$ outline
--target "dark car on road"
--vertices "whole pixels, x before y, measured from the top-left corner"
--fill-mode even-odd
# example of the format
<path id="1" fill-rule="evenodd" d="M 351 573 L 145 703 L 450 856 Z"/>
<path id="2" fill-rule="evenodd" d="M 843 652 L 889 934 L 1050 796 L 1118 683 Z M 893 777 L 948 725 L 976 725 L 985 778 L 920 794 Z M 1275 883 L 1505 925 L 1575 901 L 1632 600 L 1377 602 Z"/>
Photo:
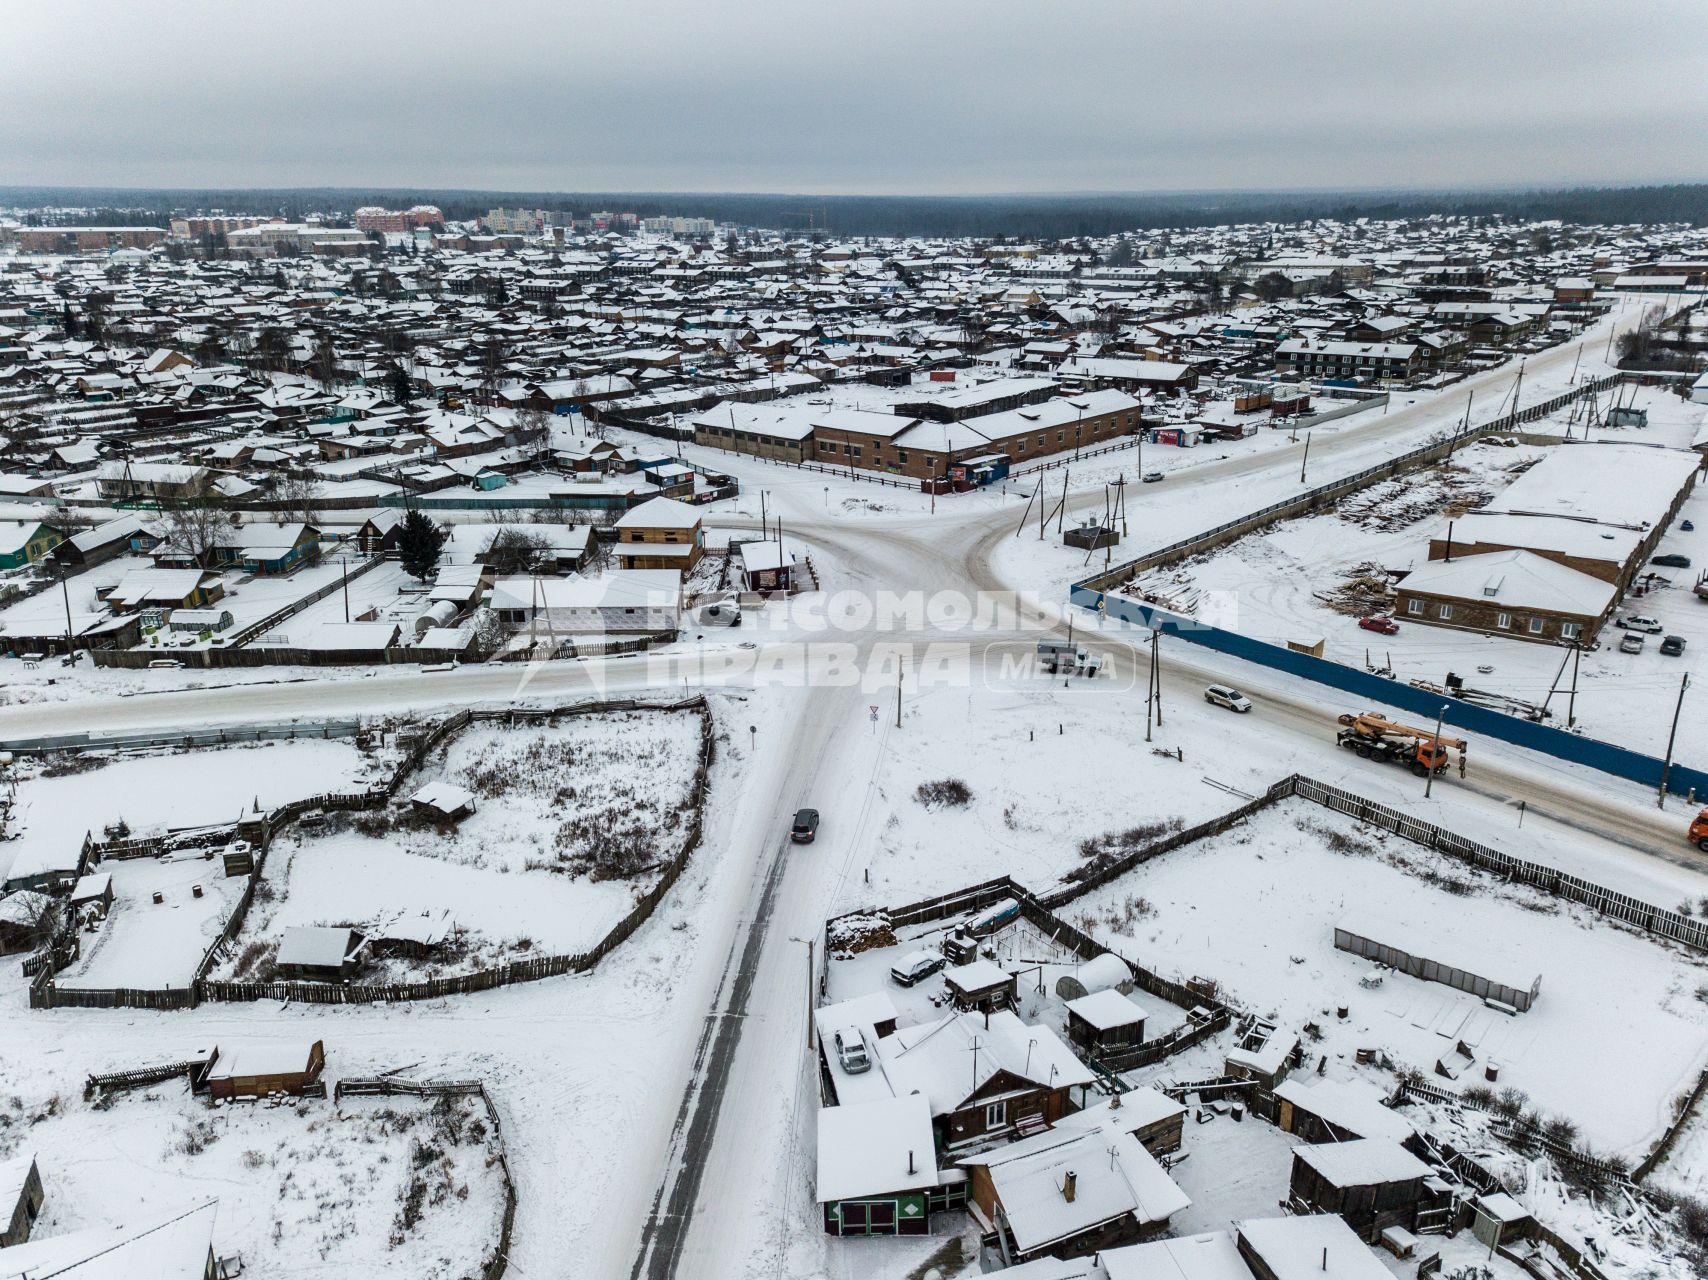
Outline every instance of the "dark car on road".
<path id="1" fill-rule="evenodd" d="M 1666 635 L 1660 645 L 1660 653 L 1667 656 L 1678 656 L 1682 654 L 1686 646 L 1686 641 L 1683 637 L 1676 635 Z"/>
<path id="2" fill-rule="evenodd" d="M 1678 554 L 1664 554 L 1653 557 L 1651 563 L 1658 566 L 1684 569 L 1692 567 L 1690 557 Z"/>
<path id="3" fill-rule="evenodd" d="M 801 809 L 796 813 L 790 832 L 790 840 L 797 843 L 811 843 L 815 838 L 820 819 L 817 809 Z"/>

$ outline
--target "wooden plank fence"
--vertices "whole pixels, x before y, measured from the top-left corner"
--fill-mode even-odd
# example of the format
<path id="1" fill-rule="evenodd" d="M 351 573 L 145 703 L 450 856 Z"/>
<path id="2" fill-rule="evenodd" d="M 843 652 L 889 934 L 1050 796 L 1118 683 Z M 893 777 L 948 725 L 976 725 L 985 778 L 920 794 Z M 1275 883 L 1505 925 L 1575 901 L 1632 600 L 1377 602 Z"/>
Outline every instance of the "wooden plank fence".
<path id="1" fill-rule="evenodd" d="M 1708 951 L 1708 923 L 1668 910 L 1554 869 L 1519 859 L 1379 803 L 1301 775 L 1291 777 L 1292 794 L 1371 825 L 1378 826 L 1428 848 L 1469 863 L 1514 882 L 1525 884 L 1567 901 L 1577 903 L 1641 930 L 1700 951 Z"/>
<path id="2" fill-rule="evenodd" d="M 437 1082 L 416 1081 L 392 1077 L 343 1078 L 334 1085 L 334 1102 L 340 1102 L 344 1096 L 373 1096 L 402 1095 L 420 1097 L 476 1096 L 481 1099 L 493 1131 L 504 1192 L 504 1205 L 498 1236 L 481 1272 L 481 1280 L 502 1280 L 507 1271 L 517 1205 L 517 1196 L 509 1163 L 502 1119 L 495 1103 L 483 1082 L 476 1080 Z"/>
<path id="3" fill-rule="evenodd" d="M 703 696 L 665 704 L 628 699 L 533 709 L 462 710 L 437 722 L 409 751 L 387 783 L 359 793 L 330 793 L 287 802 L 261 816 L 207 831 L 210 843 L 221 844 L 244 838 L 256 849 L 255 866 L 217 939 L 205 950 L 188 987 L 158 989 L 84 989 L 64 987 L 52 981 L 55 972 L 68 966 L 44 957 L 29 991 L 30 1008 L 141 1008 L 161 1010 L 192 1008 L 204 1000 L 233 1002 L 263 1000 L 293 1001 L 308 1004 L 366 1004 L 435 999 L 591 970 L 646 922 L 676 883 L 701 843 L 704 806 L 715 749 L 715 733 L 708 705 Z M 538 725 L 562 718 L 609 714 L 638 710 L 694 712 L 700 716 L 700 756 L 689 797 L 691 815 L 684 841 L 655 884 L 637 899 L 627 914 L 589 951 L 570 955 L 539 956 L 469 973 L 408 983 L 344 985 L 301 981 L 251 982 L 208 978 L 223 949 L 235 941 L 253 904 L 274 835 L 313 811 L 359 811 L 385 806 L 446 740 L 477 721 Z"/>

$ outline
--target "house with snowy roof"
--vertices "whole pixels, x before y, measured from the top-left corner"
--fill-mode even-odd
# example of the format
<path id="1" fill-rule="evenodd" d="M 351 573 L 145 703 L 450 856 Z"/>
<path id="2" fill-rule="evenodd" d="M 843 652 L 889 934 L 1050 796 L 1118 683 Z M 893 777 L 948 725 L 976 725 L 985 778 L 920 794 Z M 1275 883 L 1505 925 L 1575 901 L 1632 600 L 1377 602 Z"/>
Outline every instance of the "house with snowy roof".
<path id="1" fill-rule="evenodd" d="M 984 1235 L 1008 1263 L 1050 1255 L 1070 1258 L 1164 1233 L 1172 1216 L 1190 1206 L 1191 1201 L 1144 1146 L 1106 1113 L 1101 1124 L 1052 1130 L 958 1161 L 969 1172 L 968 1207 Z"/>

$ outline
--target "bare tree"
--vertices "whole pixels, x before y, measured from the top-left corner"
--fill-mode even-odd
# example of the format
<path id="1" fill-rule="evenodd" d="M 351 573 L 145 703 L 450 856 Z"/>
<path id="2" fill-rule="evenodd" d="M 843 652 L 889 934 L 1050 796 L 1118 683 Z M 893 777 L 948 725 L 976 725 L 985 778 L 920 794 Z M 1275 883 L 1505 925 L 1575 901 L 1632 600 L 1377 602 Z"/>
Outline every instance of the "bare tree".
<path id="1" fill-rule="evenodd" d="M 279 474 L 273 485 L 272 496 L 281 503 L 279 513 L 281 517 L 311 523 L 315 516 L 313 503 L 322 491 L 321 482 L 311 475 L 304 473 L 284 472 Z"/>
<path id="2" fill-rule="evenodd" d="M 168 541 L 179 551 L 193 559 L 196 565 L 203 568 L 211 567 L 216 561 L 219 549 L 230 545 L 234 538 L 236 526 L 231 514 L 215 499 L 204 496 L 162 500 L 161 515 L 168 534 Z"/>
<path id="3" fill-rule="evenodd" d="M 482 561 L 495 576 L 510 576 L 528 572 L 551 547 L 551 543 L 541 534 L 525 528 L 507 525 L 497 530 L 482 555 Z"/>

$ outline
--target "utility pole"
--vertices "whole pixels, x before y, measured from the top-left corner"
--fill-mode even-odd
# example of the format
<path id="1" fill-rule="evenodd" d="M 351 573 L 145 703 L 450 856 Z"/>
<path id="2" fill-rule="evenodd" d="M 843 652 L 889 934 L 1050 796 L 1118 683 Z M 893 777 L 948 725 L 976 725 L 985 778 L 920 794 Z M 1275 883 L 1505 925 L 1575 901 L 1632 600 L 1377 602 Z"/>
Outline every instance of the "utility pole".
<path id="1" fill-rule="evenodd" d="M 1306 482 L 1306 468 L 1311 439 L 1311 431 L 1307 429 L 1304 452 L 1302 456 L 1300 482 L 1302 484 Z"/>
<path id="2" fill-rule="evenodd" d="M 68 584 L 68 567 L 62 564 L 59 571 L 59 576 L 66 616 L 67 635 L 67 649 L 68 661 L 75 667 L 77 653 L 75 645 L 74 628 L 69 603 Z"/>
<path id="3" fill-rule="evenodd" d="M 1471 407 L 1474 399 L 1474 388 L 1468 392 L 1467 405 L 1460 430 L 1454 434 L 1450 441 L 1447 457 L 1450 460 L 1460 438 L 1469 432 Z"/>
<path id="4" fill-rule="evenodd" d="M 766 504 L 766 491 L 762 490 L 760 492 L 761 506 L 762 540 L 766 540 L 768 536 L 767 511 Z"/>
<path id="5" fill-rule="evenodd" d="M 898 654 L 898 667 L 896 693 L 896 728 L 900 728 L 902 724 L 902 705 L 904 676 L 903 659 Z"/>
<path id="6" fill-rule="evenodd" d="M 341 569 L 341 585 L 343 600 L 344 620 L 347 624 L 350 620 L 347 580 L 348 576 L 348 557 L 345 555 L 340 557 Z"/>
<path id="7" fill-rule="evenodd" d="M 1439 712 L 1434 737 L 1431 743 L 1430 761 L 1426 775 L 1426 787 L 1425 796 L 1426 800 L 1430 797 L 1435 770 L 1434 765 L 1436 752 L 1441 750 L 1440 739 L 1442 724 L 1447 707 L 1444 702 Z"/>
<path id="8" fill-rule="evenodd" d="M 1574 644 L 1571 687 L 1568 699 L 1568 729 L 1575 727 L 1575 696 L 1577 691 L 1579 660 L 1582 649 L 1581 643 Z"/>
<path id="9" fill-rule="evenodd" d="M 1658 791 L 1657 805 L 1663 809 L 1667 791 L 1667 784 L 1672 761 L 1678 723 L 1681 713 L 1684 694 L 1689 684 L 1689 674 L 1683 675 L 1668 740 Z"/>
<path id="10" fill-rule="evenodd" d="M 1159 647 L 1160 631 L 1153 629 L 1151 639 L 1151 670 L 1155 693 L 1154 697 L 1156 722 L 1157 727 L 1161 727 L 1163 722 L 1161 695 L 1160 654 Z"/>
<path id="11" fill-rule="evenodd" d="M 815 955 L 816 939 L 811 938 L 791 937 L 791 941 L 804 944 L 808 948 L 806 1037 L 808 1050 L 816 1049 L 814 1020 L 815 1000 L 814 981 L 816 974 Z"/>
<path id="12" fill-rule="evenodd" d="M 1155 672 L 1155 633 L 1153 629 L 1152 636 L 1152 654 L 1147 675 L 1146 718 L 1146 730 L 1145 741 L 1149 744 L 1152 740 L 1152 724 L 1154 716 Z"/>

